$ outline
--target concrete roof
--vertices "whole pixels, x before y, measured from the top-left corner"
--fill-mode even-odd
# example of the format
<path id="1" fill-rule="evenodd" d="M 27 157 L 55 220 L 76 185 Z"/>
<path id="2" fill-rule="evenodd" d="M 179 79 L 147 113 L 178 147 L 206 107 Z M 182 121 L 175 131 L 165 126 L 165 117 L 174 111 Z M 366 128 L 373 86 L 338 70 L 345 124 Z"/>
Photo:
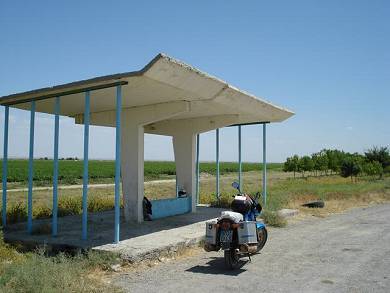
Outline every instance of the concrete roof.
<path id="1" fill-rule="evenodd" d="M 139 71 L 116 74 L 31 91 L 0 97 L 0 105 L 8 105 L 12 107 L 29 110 L 30 106 L 29 101 L 36 100 L 36 112 L 54 113 L 54 101 L 52 97 L 61 96 L 61 115 L 73 117 L 77 119 L 84 111 L 84 95 L 83 91 L 87 89 L 91 90 L 91 113 L 98 113 L 115 110 L 116 92 L 112 86 L 123 83 L 122 90 L 123 95 L 122 102 L 123 108 L 131 108 L 167 103 L 187 102 L 188 110 L 168 119 L 170 120 L 185 119 L 194 119 L 204 117 L 214 117 L 225 116 L 234 117 L 234 124 L 239 124 L 259 122 L 281 122 L 292 116 L 293 112 L 245 92 L 215 77 L 209 75 L 191 66 L 163 54 L 158 54 L 152 61 Z"/>

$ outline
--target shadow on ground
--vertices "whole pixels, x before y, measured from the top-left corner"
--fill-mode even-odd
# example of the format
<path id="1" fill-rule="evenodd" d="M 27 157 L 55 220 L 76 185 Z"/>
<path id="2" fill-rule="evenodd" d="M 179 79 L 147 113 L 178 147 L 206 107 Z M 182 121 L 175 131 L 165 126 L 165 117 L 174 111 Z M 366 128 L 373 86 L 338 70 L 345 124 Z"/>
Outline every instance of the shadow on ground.
<path id="1" fill-rule="evenodd" d="M 37 245 L 45 244 L 53 248 L 58 247 L 60 251 L 63 248 L 79 248 L 86 249 L 107 244 L 112 244 L 114 239 L 114 211 L 104 211 L 106 212 L 92 213 L 88 214 L 88 240 L 81 240 L 82 225 L 81 224 L 81 215 L 67 216 L 58 219 L 58 236 L 53 238 L 50 234 L 51 219 L 41 219 L 33 221 L 33 230 L 38 231 L 40 227 L 48 227 L 48 229 L 41 229 L 45 232 L 34 233 L 30 235 L 26 232 L 27 223 L 21 223 L 10 225 L 6 230 L 4 234 L 4 239 L 8 242 L 21 244 L 26 247 L 31 246 L 31 249 Z M 150 222 L 136 223 L 127 223 L 124 221 L 123 210 L 121 216 L 120 241 L 124 240 L 147 235 L 161 231 L 165 231 L 202 222 L 219 216 L 222 209 L 205 207 L 198 207 L 196 213 L 191 213 L 159 219 Z"/>
<path id="2" fill-rule="evenodd" d="M 219 275 L 237 276 L 242 273 L 246 271 L 243 267 L 245 264 L 249 262 L 249 260 L 246 260 L 240 259 L 239 267 L 235 269 L 228 269 L 225 265 L 223 255 L 220 256 L 222 257 L 212 257 L 210 261 L 205 265 L 197 265 L 193 267 L 186 270 L 186 271 L 194 273 L 208 274 Z"/>

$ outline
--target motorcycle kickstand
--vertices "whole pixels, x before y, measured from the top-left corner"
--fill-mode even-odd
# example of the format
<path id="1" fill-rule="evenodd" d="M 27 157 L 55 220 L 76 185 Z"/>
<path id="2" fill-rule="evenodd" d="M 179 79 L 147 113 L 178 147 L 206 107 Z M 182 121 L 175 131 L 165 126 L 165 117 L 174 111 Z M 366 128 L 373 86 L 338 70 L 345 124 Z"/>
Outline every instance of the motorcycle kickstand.
<path id="1" fill-rule="evenodd" d="M 249 253 L 248 252 L 248 256 L 250 263 L 251 261 L 251 257 Z"/>

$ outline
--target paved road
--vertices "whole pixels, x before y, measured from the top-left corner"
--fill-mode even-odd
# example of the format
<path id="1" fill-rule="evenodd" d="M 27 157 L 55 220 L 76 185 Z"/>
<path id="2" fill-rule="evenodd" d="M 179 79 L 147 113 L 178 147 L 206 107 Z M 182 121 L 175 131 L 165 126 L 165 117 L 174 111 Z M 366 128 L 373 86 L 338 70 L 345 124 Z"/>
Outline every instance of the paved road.
<path id="1" fill-rule="evenodd" d="M 115 279 L 115 283 L 130 292 L 266 292 L 390 292 L 390 204 L 366 208 L 355 209 L 340 215 L 336 215 L 323 219 L 309 219 L 282 229 L 272 229 L 269 236 L 269 240 L 261 254 L 252 258 L 252 263 L 246 263 L 240 269 L 233 271 L 224 270 L 222 253 L 211 253 L 199 252 L 194 256 L 159 265 L 141 273 L 134 273 L 122 274 Z"/>

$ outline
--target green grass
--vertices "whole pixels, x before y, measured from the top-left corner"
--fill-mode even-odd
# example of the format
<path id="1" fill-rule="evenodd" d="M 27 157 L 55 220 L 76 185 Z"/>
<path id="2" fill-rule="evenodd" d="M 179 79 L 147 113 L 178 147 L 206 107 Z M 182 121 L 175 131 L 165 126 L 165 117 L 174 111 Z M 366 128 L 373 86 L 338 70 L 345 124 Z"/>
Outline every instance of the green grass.
<path id="1" fill-rule="evenodd" d="M 329 200 L 334 199 L 351 199 L 355 197 L 363 196 L 371 192 L 386 193 L 390 191 L 390 177 L 380 180 L 368 180 L 362 177 L 357 183 L 351 183 L 349 179 L 336 176 L 329 176 L 325 177 L 311 177 L 304 179 L 297 179 L 289 178 L 272 182 L 268 185 L 267 200 L 267 208 L 272 211 L 287 207 L 290 201 L 304 199 L 310 200 L 315 199 Z M 201 191 L 201 202 L 216 204 L 215 194 L 205 191 Z M 229 192 L 221 192 L 220 202 L 224 207 L 230 204 L 232 195 L 234 195 L 234 189 Z M 254 188 L 245 189 L 246 193 L 254 194 L 259 190 Z"/>
<path id="2" fill-rule="evenodd" d="M 283 208 L 289 207 L 292 202 L 319 199 L 327 200 L 336 199 L 346 200 L 351 199 L 358 199 L 372 192 L 384 194 L 390 193 L 390 178 L 386 177 L 382 180 L 367 180 L 367 178 L 361 178 L 355 183 L 351 183 L 350 179 L 337 176 L 329 176 L 302 178 L 293 179 L 282 172 L 270 172 L 268 183 L 268 195 L 267 210 L 271 212 Z M 114 209 L 114 190 L 112 186 L 104 188 L 90 188 L 88 199 L 88 212 L 96 212 Z M 83 211 L 81 202 L 82 194 L 81 189 L 59 190 L 59 216 L 78 215 Z M 26 220 L 26 191 L 9 193 L 9 198 L 7 210 L 7 218 L 9 223 L 21 222 Z M 34 191 L 33 218 L 47 218 L 51 216 L 52 194 L 51 190 L 38 191 Z M 169 198 L 174 196 L 175 184 L 170 181 L 162 182 L 145 185 L 145 194 L 151 199 Z M 221 176 L 220 184 L 221 196 L 219 205 L 229 207 L 235 191 L 231 186 L 231 182 L 237 179 L 237 173 L 227 173 Z M 215 194 L 215 176 L 203 176 L 200 184 L 200 203 L 218 204 Z M 244 191 L 253 194 L 261 190 L 261 172 L 243 172 Z M 275 222 L 272 214 L 269 214 L 269 223 Z"/>
<path id="3" fill-rule="evenodd" d="M 277 210 L 288 206 L 289 202 L 300 200 L 311 200 L 320 199 L 325 201 L 330 200 L 352 200 L 358 198 L 363 197 L 372 192 L 387 194 L 390 189 L 390 178 L 388 177 L 383 180 L 378 180 L 374 181 L 361 178 L 357 183 L 351 183 L 348 178 L 344 178 L 337 176 L 322 177 L 318 178 L 312 177 L 305 179 L 289 179 L 283 180 L 270 187 L 268 197 L 268 209 L 273 210 Z"/>
<path id="4" fill-rule="evenodd" d="M 274 212 L 280 209 L 289 207 L 296 202 L 301 203 L 312 200 L 321 199 L 325 201 L 333 200 L 348 201 L 361 201 L 369 200 L 370 194 L 374 193 L 379 194 L 382 199 L 390 200 L 390 177 L 386 177 L 382 180 L 368 180 L 368 178 L 360 178 L 356 183 L 352 183 L 348 178 L 343 178 L 335 175 L 333 176 L 311 177 L 303 179 L 299 178 L 295 179 L 289 178 L 274 180 L 270 180 L 268 187 L 267 198 L 267 205 L 264 217 L 266 222 L 273 226 L 283 226 L 285 225 Z M 200 203 L 206 203 L 217 206 L 230 207 L 232 196 L 235 195 L 235 191 L 227 186 L 227 182 L 223 182 L 222 191 L 218 202 L 215 195 L 215 183 L 207 184 L 203 183 L 201 186 L 200 199 Z M 258 177 L 246 178 L 244 173 L 244 192 L 254 195 L 259 191 L 259 181 Z"/>
<path id="5" fill-rule="evenodd" d="M 29 292 L 33 293 L 37 292 L 116 292 L 115 288 L 109 287 L 103 283 L 97 278 L 92 277 L 94 272 L 109 270 L 112 264 L 120 263 L 119 258 L 114 255 L 100 253 L 91 251 L 85 254 L 80 254 L 73 256 L 62 254 L 53 257 L 46 256 L 44 251 L 42 250 L 31 253 L 20 253 L 15 249 L 4 243 L 0 231 L 0 292 Z"/>
<path id="6" fill-rule="evenodd" d="M 59 180 L 61 184 L 75 184 L 80 183 L 83 175 L 83 161 L 63 160 L 59 160 Z M 115 174 L 115 162 L 107 160 L 89 160 L 89 177 L 92 182 L 102 182 L 113 181 Z M 145 179 L 159 179 L 176 174 L 175 163 L 170 161 L 145 161 L 144 168 Z M 34 177 L 35 185 L 48 185 L 52 183 L 53 173 L 53 160 L 34 160 Z M 7 182 L 26 182 L 28 179 L 28 160 L 23 159 L 13 159 L 8 161 L 8 171 Z M 223 174 L 230 172 L 237 172 L 238 168 L 238 163 L 232 162 L 222 162 L 220 165 L 220 173 Z M 200 167 L 200 172 L 215 174 L 216 170 L 216 163 L 208 162 L 201 162 Z M 262 169 L 262 165 L 258 163 L 243 163 L 243 170 L 244 172 Z M 276 163 L 271 163 L 267 165 L 269 170 L 282 170 L 282 164 Z M 0 178 L 2 178 L 2 160 L 0 160 Z"/>
<path id="7" fill-rule="evenodd" d="M 78 196 L 67 196 L 59 198 L 58 207 L 58 216 L 61 217 L 69 215 L 82 215 L 82 198 L 79 194 Z M 9 224 L 26 221 L 27 219 L 27 207 L 24 201 L 18 201 L 10 204 L 7 208 L 7 223 Z M 88 198 L 88 212 L 100 212 L 114 209 L 114 201 L 112 197 L 106 196 L 93 196 Z M 33 207 L 33 219 L 51 218 L 52 214 L 52 210 L 47 201 L 38 201 Z M 2 221 L 1 217 L 2 213 L 0 210 L 0 226 Z M 50 229 L 48 229 L 48 234 L 50 233 Z M 123 207 L 122 202 L 120 207 Z"/>

